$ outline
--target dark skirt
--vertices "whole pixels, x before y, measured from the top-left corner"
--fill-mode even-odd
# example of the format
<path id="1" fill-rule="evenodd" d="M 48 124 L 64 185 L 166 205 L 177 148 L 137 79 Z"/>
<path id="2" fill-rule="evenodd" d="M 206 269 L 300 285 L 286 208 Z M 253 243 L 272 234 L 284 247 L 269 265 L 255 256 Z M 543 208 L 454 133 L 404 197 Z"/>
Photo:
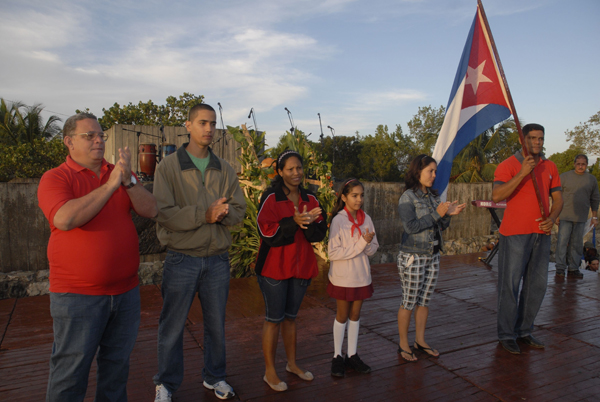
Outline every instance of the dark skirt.
<path id="1" fill-rule="evenodd" d="M 337 300 L 354 301 L 367 299 L 371 297 L 374 291 L 372 284 L 365 286 L 356 288 L 342 287 L 336 286 L 329 282 L 327 288 L 327 293 L 333 298 Z"/>

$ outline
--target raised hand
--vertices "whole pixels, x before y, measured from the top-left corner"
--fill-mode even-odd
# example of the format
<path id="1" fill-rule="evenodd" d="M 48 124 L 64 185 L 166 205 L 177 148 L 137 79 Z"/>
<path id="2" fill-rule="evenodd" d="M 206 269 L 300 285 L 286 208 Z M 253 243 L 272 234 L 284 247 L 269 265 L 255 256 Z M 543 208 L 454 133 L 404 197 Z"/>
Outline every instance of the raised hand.
<path id="1" fill-rule="evenodd" d="M 533 157 L 534 156 L 529 155 L 528 156 L 524 158 L 520 172 L 523 178 L 524 177 L 530 174 L 533 170 L 535 167 L 535 161 Z"/>
<path id="2" fill-rule="evenodd" d="M 437 213 L 441 216 L 439 217 L 444 217 L 448 211 L 450 203 L 451 202 L 442 202 L 444 203 L 440 203 L 436 209 Z"/>
<path id="3" fill-rule="evenodd" d="M 296 223 L 303 229 L 307 229 L 307 225 L 308 225 L 318 218 L 322 211 L 321 208 L 315 208 L 308 212 L 307 211 L 306 204 L 302 213 L 299 212 L 297 207 L 294 207 L 295 211 L 293 218 Z"/>
<path id="4" fill-rule="evenodd" d="M 375 235 L 375 232 L 369 232 L 369 228 L 366 228 L 366 231 L 363 237 L 368 244 L 370 244 L 373 239 Z"/>
<path id="5" fill-rule="evenodd" d="M 119 148 L 118 150 L 119 156 L 119 160 L 115 166 L 122 170 L 122 184 L 126 186 L 130 184 L 131 180 L 131 153 L 128 146 L 123 149 Z"/>
<path id="6" fill-rule="evenodd" d="M 113 189 L 112 191 L 116 190 L 119 186 L 121 186 L 123 179 L 123 172 L 122 168 L 118 165 L 115 165 L 115 166 L 112 171 L 107 182 L 108 186 Z M 130 178 L 130 174 L 129 173 L 128 179 Z"/>
<path id="7" fill-rule="evenodd" d="M 461 212 L 463 211 L 466 206 L 466 203 L 458 205 L 457 206 L 458 201 L 455 201 L 449 204 L 448 212 L 447 212 L 449 216 L 452 216 L 457 215 Z"/>

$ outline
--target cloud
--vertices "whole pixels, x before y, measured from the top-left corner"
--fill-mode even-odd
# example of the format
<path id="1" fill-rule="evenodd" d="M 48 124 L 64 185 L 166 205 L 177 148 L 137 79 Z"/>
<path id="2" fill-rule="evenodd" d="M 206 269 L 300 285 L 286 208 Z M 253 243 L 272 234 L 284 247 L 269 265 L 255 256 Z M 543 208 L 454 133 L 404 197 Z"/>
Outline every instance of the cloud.
<path id="1" fill-rule="evenodd" d="M 347 110 L 351 111 L 358 110 L 375 110 L 383 107 L 388 108 L 416 101 L 422 101 L 427 99 L 427 95 L 421 91 L 406 89 L 399 89 L 397 90 L 375 91 L 356 94 L 352 95 L 354 100 L 353 105 L 348 106 Z"/>
<path id="2" fill-rule="evenodd" d="M 205 95 L 207 99 L 227 101 L 230 111 L 239 110 L 233 118 L 241 118 L 249 104 L 257 110 L 266 110 L 308 95 L 309 82 L 317 78 L 299 62 L 326 58 L 334 51 L 309 35 L 287 31 L 282 21 L 314 13 L 324 14 L 337 12 L 353 0 L 305 0 L 284 5 L 269 0 L 225 6 L 192 2 L 169 5 L 160 2 L 142 3 L 127 2 L 104 8 L 93 2 L 81 6 L 74 2 L 13 2 L 1 8 L 0 33 L 10 46 L 0 50 L 2 68 L 17 74 L 14 81 L 0 84 L 1 91 L 14 97 L 28 89 L 24 82 L 33 78 L 39 82 L 35 93 L 17 97 L 29 99 L 36 96 L 48 104 L 48 99 L 61 104 L 75 104 L 69 110 L 87 105 L 96 113 L 116 101 L 123 104 L 151 98 L 160 104 L 167 95 L 178 95 L 185 91 Z M 67 92 L 70 99 L 61 99 Z"/>

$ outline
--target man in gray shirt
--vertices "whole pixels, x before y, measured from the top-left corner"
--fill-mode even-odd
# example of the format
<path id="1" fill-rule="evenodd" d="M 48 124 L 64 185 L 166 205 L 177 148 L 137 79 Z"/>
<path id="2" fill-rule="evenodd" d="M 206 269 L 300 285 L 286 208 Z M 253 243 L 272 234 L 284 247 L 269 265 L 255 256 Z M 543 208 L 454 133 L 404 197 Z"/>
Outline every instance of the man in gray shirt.
<path id="1" fill-rule="evenodd" d="M 586 155 L 580 154 L 575 157 L 574 170 L 561 174 L 560 179 L 562 184 L 564 205 L 558 220 L 559 226 L 556 253 L 556 276 L 565 276 L 565 271 L 568 266 L 568 275 L 577 278 L 582 278 L 584 274 L 579 271 L 583 249 L 583 234 L 591 206 L 592 219 L 591 224 L 595 227 L 598 222 L 597 213 L 600 201 L 600 195 L 596 178 L 586 171 L 588 164 L 588 159 Z"/>

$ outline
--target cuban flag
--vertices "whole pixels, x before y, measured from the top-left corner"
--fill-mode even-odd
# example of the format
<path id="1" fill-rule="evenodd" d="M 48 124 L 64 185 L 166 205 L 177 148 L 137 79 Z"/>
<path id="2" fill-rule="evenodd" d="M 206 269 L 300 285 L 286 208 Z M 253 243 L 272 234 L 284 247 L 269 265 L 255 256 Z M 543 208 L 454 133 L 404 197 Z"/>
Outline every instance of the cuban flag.
<path id="1" fill-rule="evenodd" d="M 495 59 L 491 42 L 479 7 L 479 5 L 465 45 L 451 92 L 443 124 L 438 137 L 432 157 L 438 162 L 436 179 L 433 187 L 438 190 L 442 200 L 446 199 L 447 191 L 453 160 L 466 145 L 486 130 L 508 118 L 511 114 L 509 103 L 505 87 Z"/>

